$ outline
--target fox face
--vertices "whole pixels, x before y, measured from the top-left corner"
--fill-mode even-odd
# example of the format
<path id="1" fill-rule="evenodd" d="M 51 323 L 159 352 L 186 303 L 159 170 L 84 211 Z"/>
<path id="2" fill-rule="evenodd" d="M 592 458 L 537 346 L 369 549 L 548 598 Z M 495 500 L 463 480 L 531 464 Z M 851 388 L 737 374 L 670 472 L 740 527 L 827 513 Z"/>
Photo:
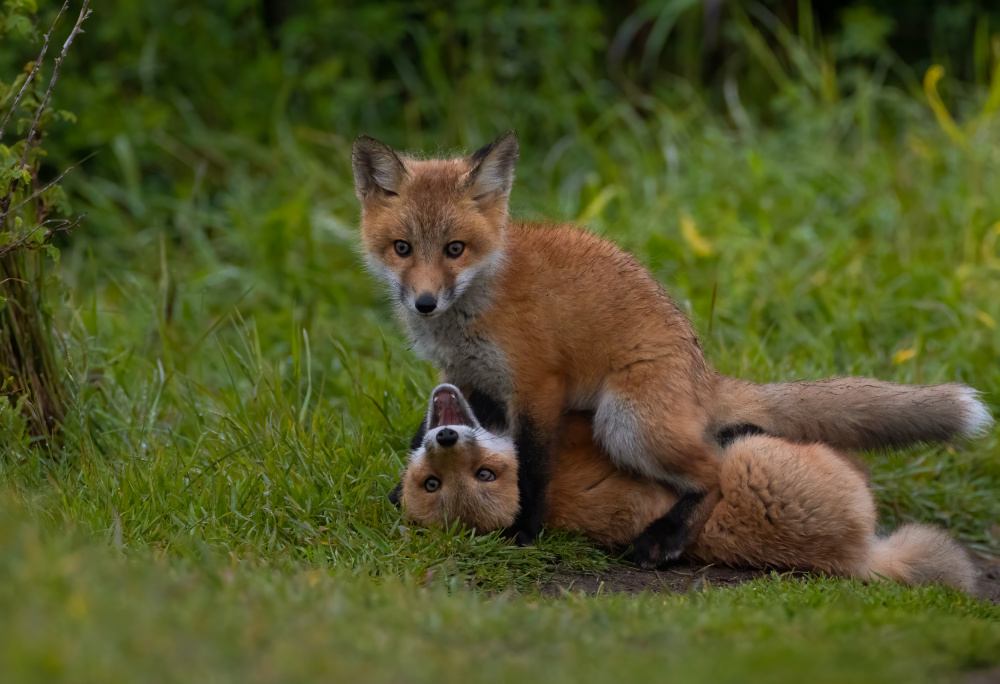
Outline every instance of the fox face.
<path id="1" fill-rule="evenodd" d="M 422 160 L 405 157 L 373 138 L 362 136 L 354 144 L 352 158 L 356 193 L 361 203 L 361 246 L 370 271 L 388 285 L 399 306 L 408 314 L 431 319 L 450 309 L 477 282 L 495 272 L 502 262 L 508 205 L 518 151 L 517 135 L 510 132 L 466 158 Z"/>
<path id="2" fill-rule="evenodd" d="M 401 501 L 406 518 L 419 524 L 426 525 L 459 519 L 467 526 L 484 533 L 510 526 L 519 511 L 516 452 L 513 442 L 489 432 L 480 426 L 461 392 L 454 385 L 442 384 L 432 394 L 427 416 L 427 432 L 420 447 L 411 454 L 402 482 Z"/>

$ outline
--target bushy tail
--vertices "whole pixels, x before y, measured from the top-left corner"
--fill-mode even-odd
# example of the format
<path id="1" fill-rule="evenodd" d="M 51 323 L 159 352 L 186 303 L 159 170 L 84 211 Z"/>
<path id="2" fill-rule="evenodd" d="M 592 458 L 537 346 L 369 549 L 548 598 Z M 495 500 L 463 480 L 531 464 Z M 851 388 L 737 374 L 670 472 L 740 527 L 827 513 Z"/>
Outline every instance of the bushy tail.
<path id="1" fill-rule="evenodd" d="M 859 578 L 874 581 L 885 578 L 909 585 L 939 582 L 972 593 L 976 590 L 976 569 L 962 547 L 942 530 L 928 525 L 910 524 L 901 528 L 889 536 L 875 539 L 865 568 Z"/>
<path id="2" fill-rule="evenodd" d="M 867 449 L 900 447 L 920 442 L 949 441 L 959 437 L 969 438 L 983 435 L 993 422 L 990 412 L 974 389 L 957 382 L 930 386 L 904 385 L 865 378 L 845 377 L 818 381 L 756 384 L 720 376 L 715 423 L 720 432 L 739 426 L 755 426 L 769 434 L 800 442 L 822 442 L 842 449 Z"/>

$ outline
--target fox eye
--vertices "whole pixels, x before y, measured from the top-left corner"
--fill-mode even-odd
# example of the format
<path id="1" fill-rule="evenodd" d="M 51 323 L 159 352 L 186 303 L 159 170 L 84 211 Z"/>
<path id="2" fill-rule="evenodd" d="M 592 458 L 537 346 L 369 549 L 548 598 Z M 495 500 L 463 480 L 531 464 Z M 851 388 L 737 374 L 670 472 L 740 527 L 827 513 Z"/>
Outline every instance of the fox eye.
<path id="1" fill-rule="evenodd" d="M 476 476 L 480 481 L 487 482 L 494 481 L 496 478 L 494 472 L 487 468 L 481 468 L 477 471 Z"/>
<path id="2" fill-rule="evenodd" d="M 401 257 L 407 257 L 411 255 L 412 251 L 412 246 L 407 241 L 401 240 L 396 240 L 394 243 L 394 249 L 396 254 Z"/>
<path id="3" fill-rule="evenodd" d="M 440 487 L 440 480 L 434 477 L 430 477 L 425 480 L 424 485 L 426 491 L 432 493 L 437 491 Z"/>
<path id="4" fill-rule="evenodd" d="M 446 246 L 445 251 L 446 256 L 453 258 L 459 257 L 464 251 L 465 247 L 465 243 L 460 241 L 453 241 Z"/>

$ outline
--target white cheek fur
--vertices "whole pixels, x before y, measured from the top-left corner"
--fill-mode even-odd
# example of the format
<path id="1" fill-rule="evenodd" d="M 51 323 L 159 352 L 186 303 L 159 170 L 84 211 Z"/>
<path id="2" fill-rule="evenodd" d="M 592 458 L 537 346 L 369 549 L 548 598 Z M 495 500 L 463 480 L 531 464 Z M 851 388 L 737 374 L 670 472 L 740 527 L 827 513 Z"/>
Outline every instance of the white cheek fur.
<path id="1" fill-rule="evenodd" d="M 513 441 L 508 438 L 492 433 L 482 428 L 476 432 L 476 439 L 481 447 L 490 451 L 503 454 L 509 452 L 512 457 L 516 457 L 516 450 Z"/>

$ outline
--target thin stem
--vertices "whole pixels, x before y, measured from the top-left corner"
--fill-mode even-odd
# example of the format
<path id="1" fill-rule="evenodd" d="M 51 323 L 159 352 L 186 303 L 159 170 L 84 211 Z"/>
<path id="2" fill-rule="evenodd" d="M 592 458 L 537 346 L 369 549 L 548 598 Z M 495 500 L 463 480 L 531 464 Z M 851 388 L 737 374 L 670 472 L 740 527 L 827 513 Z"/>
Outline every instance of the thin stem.
<path id="1" fill-rule="evenodd" d="M 60 9 L 48 32 L 44 36 L 43 46 L 38 57 L 35 61 L 33 67 L 20 90 L 11 103 L 6 116 L 2 124 L 0 124 L 0 141 L 2 141 L 5 130 L 14 112 L 24 95 L 29 85 L 40 68 L 42 64 L 48 48 L 50 36 L 64 11 L 67 9 L 69 2 L 66 0 Z"/>

